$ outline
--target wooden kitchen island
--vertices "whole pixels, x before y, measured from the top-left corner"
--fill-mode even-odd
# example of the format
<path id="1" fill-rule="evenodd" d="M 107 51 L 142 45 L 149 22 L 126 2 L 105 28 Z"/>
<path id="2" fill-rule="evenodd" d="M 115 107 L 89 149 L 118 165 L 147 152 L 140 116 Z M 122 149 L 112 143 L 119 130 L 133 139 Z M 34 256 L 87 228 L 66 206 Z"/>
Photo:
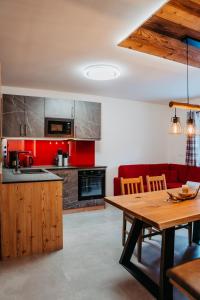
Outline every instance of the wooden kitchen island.
<path id="1" fill-rule="evenodd" d="M 0 219 L 1 221 L 1 259 L 4 260 L 24 256 L 29 256 L 37 254 L 46 253 L 53 251 L 58 250 L 63 248 L 63 235 L 62 212 L 62 179 L 44 181 L 7 183 L 1 185 Z"/>

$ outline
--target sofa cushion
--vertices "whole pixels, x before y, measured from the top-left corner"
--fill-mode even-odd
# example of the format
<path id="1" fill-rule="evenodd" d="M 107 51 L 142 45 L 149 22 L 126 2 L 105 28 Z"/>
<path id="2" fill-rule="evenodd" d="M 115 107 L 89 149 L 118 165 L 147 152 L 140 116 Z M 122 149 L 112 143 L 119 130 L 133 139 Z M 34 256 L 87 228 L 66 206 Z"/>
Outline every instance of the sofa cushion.
<path id="1" fill-rule="evenodd" d="M 168 189 L 177 188 L 182 186 L 182 183 L 180 182 L 167 182 L 167 187 Z"/>
<path id="2" fill-rule="evenodd" d="M 178 174 L 177 170 L 170 170 L 168 171 L 169 173 L 167 179 L 167 181 L 171 182 L 175 182 L 178 181 Z"/>
<path id="3" fill-rule="evenodd" d="M 177 177 L 177 181 L 184 183 L 186 183 L 186 182 L 188 179 L 188 167 L 187 165 L 171 164 L 170 166 L 170 170 L 176 170 L 178 175 Z"/>
<path id="4" fill-rule="evenodd" d="M 121 189 L 120 178 L 118 177 L 114 177 L 114 196 L 121 195 Z"/>
<path id="5" fill-rule="evenodd" d="M 190 181 L 200 182 L 200 168 L 191 166 L 190 167 L 189 165 L 188 170 L 187 180 Z"/>
<path id="6" fill-rule="evenodd" d="M 149 175 L 152 176 L 159 176 L 163 174 L 165 174 L 166 180 L 167 181 L 169 182 L 173 182 L 177 181 L 178 175 L 176 170 L 158 170 L 153 172 Z"/>
<path id="7" fill-rule="evenodd" d="M 162 170 L 168 170 L 169 169 L 169 165 L 167 164 L 150 164 L 149 166 L 150 172 L 153 172 L 154 173 L 158 171 L 160 172 Z"/>
<path id="8" fill-rule="evenodd" d="M 165 174 L 167 173 L 168 175 L 168 164 L 151 164 L 153 165 L 149 165 L 149 174 L 145 174 L 147 175 L 152 176 L 159 176 L 165 173 Z"/>
<path id="9" fill-rule="evenodd" d="M 146 180 L 146 176 L 149 172 L 149 165 L 127 165 L 123 166 L 120 166 L 118 170 L 119 177 L 129 178 L 133 178 L 141 176 L 143 176 L 143 180 L 145 184 Z"/>
<path id="10" fill-rule="evenodd" d="M 165 174 L 166 178 L 166 181 L 174 182 L 177 181 L 178 174 L 176 169 L 170 169 L 170 165 L 168 164 L 156 164 L 158 165 L 152 164 L 154 165 L 149 165 L 149 167 L 150 173 L 146 175 L 153 176 L 159 176 L 163 174 Z"/>

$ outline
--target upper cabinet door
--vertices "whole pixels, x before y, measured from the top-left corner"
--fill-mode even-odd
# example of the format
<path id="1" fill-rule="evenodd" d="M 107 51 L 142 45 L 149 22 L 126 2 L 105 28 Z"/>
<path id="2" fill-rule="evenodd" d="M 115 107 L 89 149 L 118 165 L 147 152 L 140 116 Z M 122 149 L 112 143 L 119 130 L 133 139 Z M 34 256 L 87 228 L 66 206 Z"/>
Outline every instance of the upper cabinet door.
<path id="1" fill-rule="evenodd" d="M 97 140 L 101 139 L 101 103 L 90 102 L 82 101 L 75 101 L 75 138 L 84 139 L 93 139 Z"/>
<path id="2" fill-rule="evenodd" d="M 72 100 L 63 99 L 49 98 L 45 98 L 45 117 L 54 118 L 60 118 L 73 119 L 74 117 L 74 101 Z"/>
<path id="3" fill-rule="evenodd" d="M 3 137 L 17 137 L 24 136 L 24 118 L 25 114 L 24 105 L 24 96 L 10 95 L 3 95 Z"/>
<path id="4" fill-rule="evenodd" d="M 25 124 L 24 131 L 26 136 L 29 137 L 44 137 L 44 98 L 39 97 L 35 97 L 25 96 Z"/>

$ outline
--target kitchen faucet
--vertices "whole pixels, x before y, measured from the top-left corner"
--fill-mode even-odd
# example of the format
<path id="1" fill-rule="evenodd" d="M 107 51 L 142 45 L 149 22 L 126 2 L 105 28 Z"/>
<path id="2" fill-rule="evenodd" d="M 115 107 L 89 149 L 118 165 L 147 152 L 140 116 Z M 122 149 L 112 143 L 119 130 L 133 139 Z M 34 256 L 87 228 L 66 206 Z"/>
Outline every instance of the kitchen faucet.
<path id="1" fill-rule="evenodd" d="M 19 169 L 20 167 L 19 154 L 27 154 L 31 152 L 29 151 L 16 151 L 16 160 L 15 173 L 19 174 L 20 173 Z"/>

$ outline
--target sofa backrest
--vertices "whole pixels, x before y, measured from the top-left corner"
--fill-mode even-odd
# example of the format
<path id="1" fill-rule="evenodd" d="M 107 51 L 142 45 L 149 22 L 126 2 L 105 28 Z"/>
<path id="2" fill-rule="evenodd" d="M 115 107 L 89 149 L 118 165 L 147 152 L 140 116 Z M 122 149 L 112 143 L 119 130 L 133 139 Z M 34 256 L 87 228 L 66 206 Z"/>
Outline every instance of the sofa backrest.
<path id="1" fill-rule="evenodd" d="M 130 178 L 142 176 L 143 178 L 144 184 L 146 184 L 146 175 L 154 176 L 158 176 L 164 174 L 165 174 L 167 183 L 168 182 L 175 182 L 186 183 L 187 180 L 198 182 L 200 182 L 200 167 L 196 167 L 178 164 L 166 164 L 162 163 L 164 164 L 145 164 L 127 165 L 123 165 L 119 166 L 118 171 L 118 177 Z"/>
<path id="2" fill-rule="evenodd" d="M 133 178 L 141 176 L 143 177 L 143 181 L 146 177 L 146 176 L 149 172 L 149 165 L 145 164 L 140 164 L 142 165 L 125 165 L 119 166 L 118 171 L 118 177 L 131 178 Z"/>
<path id="3" fill-rule="evenodd" d="M 170 188 L 181 186 L 181 184 L 185 184 L 188 180 L 198 182 L 200 182 L 200 167 L 194 167 L 185 165 L 175 164 L 142 164 L 138 165 L 123 165 L 119 166 L 118 171 L 118 177 L 114 177 L 114 195 L 121 195 L 120 182 L 120 177 L 129 178 L 142 176 L 145 187 L 146 189 L 146 175 L 154 176 L 158 176 L 164 174 L 165 174 L 166 178 L 167 184 L 169 184 Z M 179 185 L 173 186 L 175 185 L 171 183 L 179 183 Z"/>
<path id="4" fill-rule="evenodd" d="M 119 166 L 118 171 L 118 177 L 131 178 L 142 176 L 143 178 L 144 183 L 146 183 L 146 175 L 154 176 L 158 176 L 164 174 L 166 175 L 166 179 L 169 179 L 170 176 L 173 175 L 169 167 L 171 165 L 167 164 L 140 164 L 136 165 L 125 165 Z"/>
<path id="5" fill-rule="evenodd" d="M 186 183 L 186 182 L 188 179 L 188 172 L 190 167 L 186 165 L 176 164 L 170 164 L 170 170 L 175 170 L 177 173 L 177 181 L 179 182 Z"/>

